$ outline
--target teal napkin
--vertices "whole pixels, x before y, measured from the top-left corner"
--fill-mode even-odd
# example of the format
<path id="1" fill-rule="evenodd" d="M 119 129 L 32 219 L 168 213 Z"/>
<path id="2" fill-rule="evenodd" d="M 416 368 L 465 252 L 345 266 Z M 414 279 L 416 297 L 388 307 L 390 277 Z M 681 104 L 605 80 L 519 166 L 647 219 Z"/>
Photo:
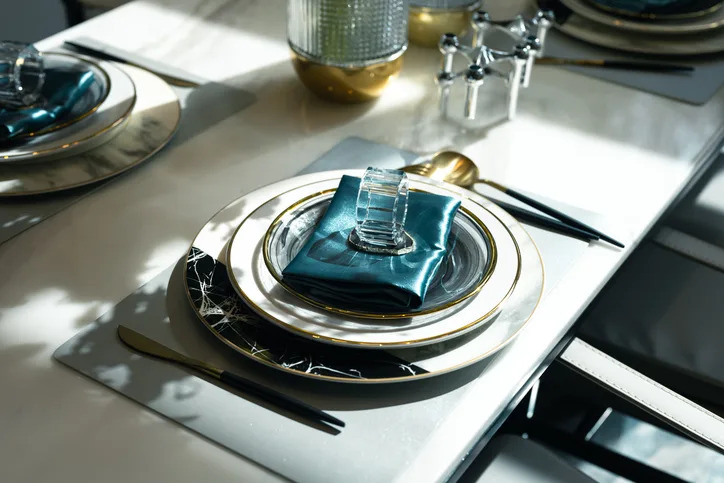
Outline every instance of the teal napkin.
<path id="1" fill-rule="evenodd" d="M 445 247 L 452 223 L 460 202 L 454 198 L 427 193 L 410 191 L 408 199 L 408 209 L 405 228 L 415 239 L 415 249 L 410 253 L 398 256 L 376 254 L 358 251 L 348 245 L 347 238 L 356 221 L 355 212 L 357 195 L 361 179 L 344 175 L 325 215 L 311 237 L 293 260 L 283 271 L 283 280 L 292 287 L 316 300 L 328 301 L 345 308 L 366 308 L 370 310 L 401 310 L 420 307 L 433 278 L 445 255 Z"/>
<path id="2" fill-rule="evenodd" d="M 59 68 L 46 70 L 46 76 L 43 88 L 43 94 L 46 100 L 41 107 L 31 107 L 17 110 L 5 109 L 0 109 L 0 141 L 9 140 L 23 133 L 38 131 L 44 129 L 61 120 L 82 97 L 94 81 L 94 75 L 92 71 L 82 72 Z"/>

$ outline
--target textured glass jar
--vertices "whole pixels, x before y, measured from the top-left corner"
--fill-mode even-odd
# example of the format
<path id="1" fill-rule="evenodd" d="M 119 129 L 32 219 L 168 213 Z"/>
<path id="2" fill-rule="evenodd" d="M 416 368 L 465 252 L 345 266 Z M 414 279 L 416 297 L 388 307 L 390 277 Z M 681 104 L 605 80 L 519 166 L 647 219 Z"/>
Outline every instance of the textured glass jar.
<path id="1" fill-rule="evenodd" d="M 431 47 L 437 46 L 441 36 L 446 33 L 453 33 L 459 36 L 463 36 L 470 26 L 472 12 L 480 6 L 480 0 L 410 0 L 409 27 L 409 41 L 420 46 Z"/>
<path id="2" fill-rule="evenodd" d="M 315 93 L 331 100 L 343 102 L 359 102 L 373 99 L 379 96 L 391 78 L 399 72 L 402 62 L 401 57 L 407 46 L 408 0 L 288 0 L 288 38 L 295 68 L 303 83 Z"/>

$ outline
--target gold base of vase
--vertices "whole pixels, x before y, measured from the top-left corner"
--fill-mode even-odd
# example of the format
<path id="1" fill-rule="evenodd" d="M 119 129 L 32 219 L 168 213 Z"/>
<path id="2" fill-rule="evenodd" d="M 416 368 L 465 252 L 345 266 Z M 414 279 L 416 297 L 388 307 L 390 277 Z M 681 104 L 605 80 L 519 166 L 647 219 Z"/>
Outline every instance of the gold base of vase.
<path id="1" fill-rule="evenodd" d="M 373 100 L 380 96 L 390 81 L 399 74 L 402 67 L 402 55 L 391 60 L 362 67 L 349 68 L 326 65 L 306 58 L 291 50 L 292 60 L 296 72 L 302 82 L 306 87 L 317 95 L 327 100 L 340 103 L 358 103 Z"/>
<path id="2" fill-rule="evenodd" d="M 408 25 L 409 31 L 408 35 L 410 42 L 423 47 L 436 47 L 440 40 L 441 36 L 447 33 L 453 33 L 459 36 L 463 36 L 469 29 L 473 11 L 472 9 L 449 10 L 445 9 L 437 9 L 417 7 L 410 7 L 409 20 Z"/>

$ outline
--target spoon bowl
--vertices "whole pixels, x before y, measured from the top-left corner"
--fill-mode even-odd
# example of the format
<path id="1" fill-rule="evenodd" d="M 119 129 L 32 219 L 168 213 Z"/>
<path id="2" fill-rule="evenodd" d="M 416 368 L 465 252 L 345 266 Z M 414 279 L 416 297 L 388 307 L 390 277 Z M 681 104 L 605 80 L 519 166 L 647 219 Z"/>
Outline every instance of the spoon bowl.
<path id="1" fill-rule="evenodd" d="M 592 239 L 601 239 L 621 248 L 625 247 L 622 243 L 583 223 L 545 204 L 530 197 L 491 180 L 480 178 L 479 170 L 472 160 L 463 154 L 452 151 L 442 151 L 435 154 L 426 162 L 401 168 L 405 172 L 425 176 L 436 180 L 445 182 L 469 189 L 476 183 L 485 184 L 522 202 L 545 214 L 550 216 L 578 230 L 582 230 Z"/>
<path id="2" fill-rule="evenodd" d="M 466 188 L 470 188 L 477 182 L 479 182 L 479 170 L 472 160 L 466 156 L 460 153 L 452 151 L 442 151 L 433 155 L 429 161 L 422 163 L 404 167 L 402 170 L 408 173 L 422 175 L 439 181 L 443 181 Z"/>

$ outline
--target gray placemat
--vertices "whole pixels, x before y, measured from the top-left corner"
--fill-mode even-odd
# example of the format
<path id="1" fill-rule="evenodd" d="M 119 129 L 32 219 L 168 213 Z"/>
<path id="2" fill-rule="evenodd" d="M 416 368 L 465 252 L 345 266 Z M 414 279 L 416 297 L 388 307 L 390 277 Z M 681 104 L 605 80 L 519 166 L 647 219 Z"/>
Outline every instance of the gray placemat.
<path id="1" fill-rule="evenodd" d="M 184 289 L 183 264 L 179 262 L 139 289 L 90 326 L 61 346 L 54 355 L 57 360 L 178 423 L 292 480 L 305 482 L 372 481 L 391 481 L 404 477 L 405 468 L 427 444 L 432 444 L 441 420 L 454 410 L 491 358 L 461 370 L 427 380 L 369 386 L 327 383 L 292 376 L 262 366 L 231 351 L 206 330 L 189 306 Z M 341 417 L 348 425 L 340 432 L 322 429 L 299 421 L 294 417 L 170 364 L 133 353 L 119 342 L 116 335 L 117 325 L 121 323 L 187 355 L 207 361 L 294 396 Z M 393 167 L 412 162 L 416 155 L 356 138 L 350 138 L 341 142 L 305 171 L 374 166 Z M 586 243 L 527 226 L 542 255 L 546 269 L 545 298 L 587 248 Z M 557 207 L 585 220 L 603 227 L 601 217 L 558 203 Z"/>
<path id="2" fill-rule="evenodd" d="M 255 98 L 253 94 L 246 91 L 221 84 L 211 82 L 194 89 L 174 88 L 181 102 L 182 110 L 182 120 L 178 131 L 170 143 L 172 147 L 186 142 L 253 103 Z M 4 198 L 0 197 L 0 244 L 21 233 L 25 230 L 58 213 L 116 178 L 67 191 L 44 195 Z"/>
<path id="3" fill-rule="evenodd" d="M 706 103 L 724 83 L 724 54 L 718 55 L 662 58 L 627 53 L 596 46 L 568 36 L 558 31 L 551 30 L 546 38 L 545 55 L 554 57 L 600 59 L 659 61 L 691 65 L 695 67 L 695 71 L 690 74 L 660 73 L 588 67 L 564 66 L 563 68 L 588 76 L 605 80 L 644 91 L 698 105 Z"/>

